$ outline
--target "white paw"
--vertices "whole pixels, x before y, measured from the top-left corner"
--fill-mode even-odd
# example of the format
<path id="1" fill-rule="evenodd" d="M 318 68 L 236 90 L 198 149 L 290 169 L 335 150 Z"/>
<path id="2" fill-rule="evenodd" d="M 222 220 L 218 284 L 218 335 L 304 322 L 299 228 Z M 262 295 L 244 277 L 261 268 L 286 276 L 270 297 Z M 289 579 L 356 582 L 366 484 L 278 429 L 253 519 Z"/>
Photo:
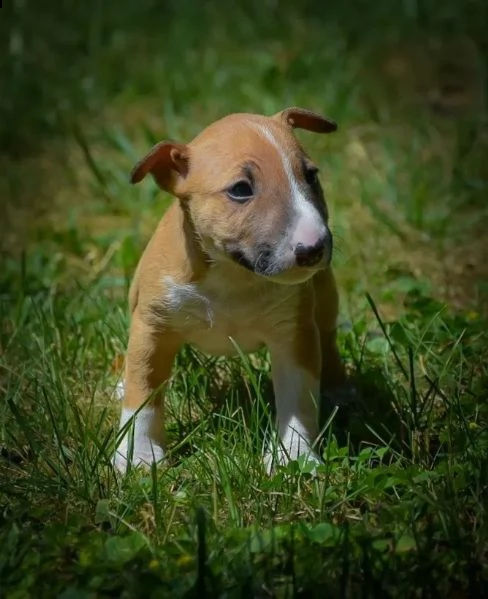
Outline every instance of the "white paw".
<path id="1" fill-rule="evenodd" d="M 164 451 L 162 447 L 149 439 L 134 439 L 134 444 L 131 453 L 129 442 L 126 436 L 122 441 L 116 451 L 113 462 L 116 469 L 120 472 L 126 474 L 129 462 L 134 467 L 142 466 L 145 467 L 150 467 L 152 463 L 159 463 L 164 457 Z"/>
<path id="2" fill-rule="evenodd" d="M 314 450 L 309 447 L 307 451 L 303 451 L 298 455 L 291 455 L 281 444 L 280 446 L 268 450 L 264 456 L 264 464 L 266 472 L 270 476 L 277 467 L 282 467 L 287 465 L 293 461 L 298 461 L 300 466 L 300 471 L 315 474 L 317 466 L 323 463 L 322 459 L 320 457 Z"/>
<path id="3" fill-rule="evenodd" d="M 143 466 L 150 467 L 152 463 L 156 463 L 160 461 L 164 458 L 164 451 L 158 435 L 156 437 L 154 432 L 161 425 L 157 420 L 157 413 L 152 407 L 144 407 L 136 413 L 132 410 L 125 408 L 122 409 L 120 424 L 120 429 L 123 430 L 123 436 L 116 450 L 113 463 L 118 472 L 126 473 L 129 462 L 132 466 Z"/>

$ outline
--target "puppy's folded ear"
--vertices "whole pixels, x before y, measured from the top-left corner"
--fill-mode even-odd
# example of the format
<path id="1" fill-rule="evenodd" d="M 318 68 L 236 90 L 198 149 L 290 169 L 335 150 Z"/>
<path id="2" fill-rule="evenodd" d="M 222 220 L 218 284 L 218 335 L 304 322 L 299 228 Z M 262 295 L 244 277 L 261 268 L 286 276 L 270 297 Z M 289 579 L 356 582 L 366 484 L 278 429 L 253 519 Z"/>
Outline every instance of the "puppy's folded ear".
<path id="1" fill-rule="evenodd" d="M 162 141 L 154 146 L 148 154 L 136 164 L 129 179 L 134 184 L 139 182 L 149 173 L 153 176 L 159 186 L 166 191 L 173 193 L 177 193 L 178 182 L 187 177 L 189 166 L 189 153 L 188 149 L 185 145 L 176 143 Z"/>
<path id="2" fill-rule="evenodd" d="M 295 128 L 302 129 L 317 133 L 328 133 L 336 131 L 337 125 L 334 121 L 308 110 L 297 107 L 290 107 L 274 115 L 273 118 L 282 122 L 295 129 Z"/>

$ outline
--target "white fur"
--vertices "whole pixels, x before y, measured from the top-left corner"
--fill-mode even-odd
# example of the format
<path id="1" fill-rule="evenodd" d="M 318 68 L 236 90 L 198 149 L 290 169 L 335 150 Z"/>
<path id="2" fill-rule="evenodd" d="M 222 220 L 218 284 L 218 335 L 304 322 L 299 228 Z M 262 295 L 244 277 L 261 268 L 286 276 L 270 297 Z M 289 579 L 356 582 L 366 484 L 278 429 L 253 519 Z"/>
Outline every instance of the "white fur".
<path id="1" fill-rule="evenodd" d="M 149 465 L 153 462 L 157 462 L 164 458 L 164 452 L 160 444 L 150 437 L 150 433 L 157 425 L 161 426 L 161 423 L 155 423 L 156 414 L 154 409 L 146 405 L 137 413 L 133 410 L 125 408 L 122 409 L 120 424 L 120 429 L 127 425 L 132 418 L 134 418 L 132 424 L 128 425 L 127 431 L 121 441 L 117 449 L 114 459 L 114 466 L 121 472 L 125 473 L 127 468 L 127 464 L 130 458 L 131 442 L 133 438 L 132 451 L 132 465 L 137 466 L 142 464 Z"/>
<path id="2" fill-rule="evenodd" d="M 327 231 L 320 214 L 313 204 L 306 198 L 293 172 L 289 158 L 268 127 L 258 125 L 260 131 L 264 136 L 275 148 L 279 154 L 289 183 L 292 196 L 292 200 L 295 210 L 294 221 L 292 226 L 291 243 L 293 247 L 300 243 L 306 246 L 315 246 L 318 241 L 323 238 Z"/>
<path id="3" fill-rule="evenodd" d="M 213 327 L 213 311 L 211 303 L 208 297 L 200 291 L 198 286 L 192 283 L 180 284 L 174 281 L 173 277 L 167 276 L 163 276 L 163 282 L 165 289 L 165 301 L 171 312 L 177 312 L 190 305 L 196 306 L 202 308 L 209 326 Z"/>

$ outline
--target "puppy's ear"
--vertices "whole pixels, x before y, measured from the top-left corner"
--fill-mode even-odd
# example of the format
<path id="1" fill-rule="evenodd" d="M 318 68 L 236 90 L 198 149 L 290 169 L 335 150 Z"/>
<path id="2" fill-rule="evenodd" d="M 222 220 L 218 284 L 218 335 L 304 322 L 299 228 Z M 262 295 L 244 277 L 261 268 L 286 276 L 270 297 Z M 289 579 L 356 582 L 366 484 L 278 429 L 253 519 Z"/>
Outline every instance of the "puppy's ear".
<path id="1" fill-rule="evenodd" d="M 282 122 L 295 129 L 295 128 L 302 129 L 317 133 L 328 133 L 336 131 L 337 125 L 334 121 L 308 110 L 296 107 L 290 107 L 274 115 L 273 118 Z"/>
<path id="2" fill-rule="evenodd" d="M 189 153 L 188 149 L 185 145 L 176 143 L 162 141 L 154 146 L 148 154 L 141 160 L 137 163 L 132 172 L 130 178 L 131 183 L 135 184 L 139 182 L 149 173 L 153 176 L 159 186 L 166 191 L 173 193 L 177 193 L 177 183 L 183 178 L 187 177 L 189 166 Z"/>

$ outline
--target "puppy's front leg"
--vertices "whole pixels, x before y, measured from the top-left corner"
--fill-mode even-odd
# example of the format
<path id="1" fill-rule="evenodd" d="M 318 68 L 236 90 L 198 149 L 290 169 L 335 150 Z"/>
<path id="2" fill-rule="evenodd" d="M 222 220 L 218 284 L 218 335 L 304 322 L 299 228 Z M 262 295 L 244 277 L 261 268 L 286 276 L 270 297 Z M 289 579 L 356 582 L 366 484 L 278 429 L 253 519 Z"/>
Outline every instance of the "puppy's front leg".
<path id="1" fill-rule="evenodd" d="M 318 434 L 318 405 L 320 389 L 320 342 L 317 328 L 313 323 L 296 331 L 292 344 L 285 344 L 272 343 L 268 345 L 271 357 L 273 381 L 280 446 L 277 450 L 277 455 L 268 454 L 264 463 L 269 473 L 275 463 L 283 465 L 305 454 L 313 461 L 320 461 L 312 448 Z"/>
<path id="2" fill-rule="evenodd" d="M 123 401 L 120 425 L 121 429 L 134 417 L 132 455 L 130 455 L 130 440 L 132 436 L 132 426 L 129 426 L 117 450 L 114 461 L 116 468 L 124 473 L 130 458 L 133 465 L 148 464 L 161 460 L 164 456 L 163 445 L 164 436 L 163 419 L 163 404 L 164 386 L 170 376 L 174 359 L 179 348 L 179 343 L 175 335 L 168 331 L 162 331 L 142 316 L 137 309 L 133 312 L 126 359 L 125 382 L 125 393 Z"/>

